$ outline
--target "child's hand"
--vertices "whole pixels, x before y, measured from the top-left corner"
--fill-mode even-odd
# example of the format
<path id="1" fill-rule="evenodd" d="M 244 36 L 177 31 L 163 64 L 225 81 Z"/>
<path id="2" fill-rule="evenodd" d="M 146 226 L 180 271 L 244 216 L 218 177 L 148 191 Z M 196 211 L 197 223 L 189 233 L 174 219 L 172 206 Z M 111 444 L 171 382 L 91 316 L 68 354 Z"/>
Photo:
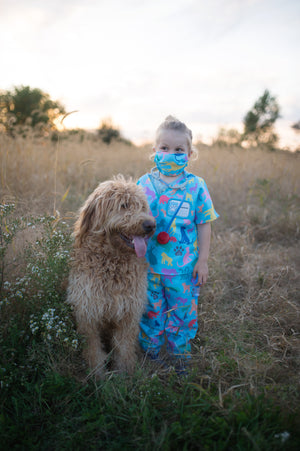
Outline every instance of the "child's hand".
<path id="1" fill-rule="evenodd" d="M 208 276 L 208 267 L 207 263 L 209 254 L 210 241 L 211 231 L 211 227 L 210 222 L 206 223 L 197 225 L 198 243 L 199 251 L 199 255 L 198 260 L 194 268 L 193 275 L 195 278 L 198 273 L 198 285 L 203 285 L 206 283 Z"/>
<path id="2" fill-rule="evenodd" d="M 198 280 L 196 284 L 197 285 L 203 286 L 206 282 L 208 278 L 208 268 L 207 261 L 198 260 L 194 268 L 193 273 L 193 278 L 196 278 L 198 274 Z"/>

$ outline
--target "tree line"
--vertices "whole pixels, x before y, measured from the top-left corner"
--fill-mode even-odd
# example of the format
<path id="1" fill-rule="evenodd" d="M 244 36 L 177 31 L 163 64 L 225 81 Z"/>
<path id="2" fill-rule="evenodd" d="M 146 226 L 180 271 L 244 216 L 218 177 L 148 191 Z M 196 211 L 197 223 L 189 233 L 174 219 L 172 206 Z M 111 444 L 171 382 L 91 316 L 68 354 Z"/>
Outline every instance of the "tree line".
<path id="1" fill-rule="evenodd" d="M 18 133 L 24 133 L 24 127 L 31 127 L 41 133 L 47 130 L 57 131 L 59 120 L 62 124 L 63 119 L 70 113 L 66 113 L 66 108 L 58 101 L 52 100 L 48 94 L 37 88 L 32 89 L 28 86 L 20 86 L 10 90 L 0 92 L 0 129 L 13 137 Z M 269 90 L 265 90 L 244 117 L 243 122 L 244 129 L 242 135 L 235 131 L 223 131 L 223 138 L 227 137 L 230 142 L 230 136 L 238 145 L 245 141 L 253 145 L 265 145 L 273 149 L 278 141 L 278 136 L 275 132 L 274 126 L 276 121 L 280 116 L 280 107 L 275 96 L 272 95 Z M 98 129 L 98 135 L 105 143 L 109 144 L 113 140 L 121 140 L 126 142 L 122 136 L 119 128 L 114 125 L 110 119 L 102 121 Z M 291 126 L 296 130 L 300 130 L 300 121 Z"/>

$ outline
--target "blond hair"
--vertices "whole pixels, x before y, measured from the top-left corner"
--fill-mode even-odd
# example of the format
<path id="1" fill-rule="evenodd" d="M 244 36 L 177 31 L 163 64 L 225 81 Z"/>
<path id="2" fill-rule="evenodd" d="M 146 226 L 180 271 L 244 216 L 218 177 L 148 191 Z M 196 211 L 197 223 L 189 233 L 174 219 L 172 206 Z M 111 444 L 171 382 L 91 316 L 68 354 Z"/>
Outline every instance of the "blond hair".
<path id="1" fill-rule="evenodd" d="M 192 142 L 192 131 L 182 122 L 175 117 L 171 115 L 168 115 L 165 120 L 161 123 L 156 132 L 156 137 L 155 141 L 157 145 L 158 142 L 160 137 L 161 132 L 165 130 L 175 130 L 183 133 L 186 137 L 190 152 L 191 151 L 193 151 Z"/>

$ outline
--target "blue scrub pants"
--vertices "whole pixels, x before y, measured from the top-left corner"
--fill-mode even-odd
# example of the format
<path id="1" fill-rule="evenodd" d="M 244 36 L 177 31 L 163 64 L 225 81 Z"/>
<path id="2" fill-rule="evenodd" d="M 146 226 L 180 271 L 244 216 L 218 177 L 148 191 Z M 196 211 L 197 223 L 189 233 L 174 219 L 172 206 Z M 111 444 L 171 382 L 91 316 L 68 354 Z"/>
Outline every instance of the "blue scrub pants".
<path id="1" fill-rule="evenodd" d="M 150 353 L 153 357 L 157 356 L 166 338 L 167 344 L 167 351 L 176 357 L 190 358 L 191 346 L 190 341 L 195 337 L 198 328 L 197 319 L 197 304 L 198 298 L 195 294 L 194 286 L 192 282 L 192 274 L 187 274 L 175 276 L 166 276 L 159 274 L 148 273 L 148 303 L 147 308 L 141 320 L 140 327 L 139 341 L 141 346 L 144 351 Z"/>

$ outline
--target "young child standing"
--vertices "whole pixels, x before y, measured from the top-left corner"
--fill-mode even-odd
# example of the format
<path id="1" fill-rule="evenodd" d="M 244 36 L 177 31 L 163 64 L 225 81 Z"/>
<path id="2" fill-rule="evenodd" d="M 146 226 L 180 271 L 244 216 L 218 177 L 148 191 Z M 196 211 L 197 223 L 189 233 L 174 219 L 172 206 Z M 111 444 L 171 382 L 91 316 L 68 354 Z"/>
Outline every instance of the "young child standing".
<path id="1" fill-rule="evenodd" d="M 184 123 L 169 115 L 157 130 L 154 149 L 156 167 L 140 178 L 138 182 L 143 188 L 147 196 L 149 205 L 157 224 L 156 232 L 148 243 L 147 258 L 149 263 L 148 280 L 148 304 L 140 325 L 141 329 L 139 338 L 142 349 L 152 358 L 156 359 L 163 344 L 167 339 L 167 350 L 172 357 L 190 358 L 191 340 L 195 337 L 197 330 L 197 306 L 199 287 L 207 282 L 208 268 L 207 262 L 209 254 L 211 229 L 210 223 L 218 217 L 204 180 L 186 171 L 185 169 L 192 154 L 192 133 Z"/>

